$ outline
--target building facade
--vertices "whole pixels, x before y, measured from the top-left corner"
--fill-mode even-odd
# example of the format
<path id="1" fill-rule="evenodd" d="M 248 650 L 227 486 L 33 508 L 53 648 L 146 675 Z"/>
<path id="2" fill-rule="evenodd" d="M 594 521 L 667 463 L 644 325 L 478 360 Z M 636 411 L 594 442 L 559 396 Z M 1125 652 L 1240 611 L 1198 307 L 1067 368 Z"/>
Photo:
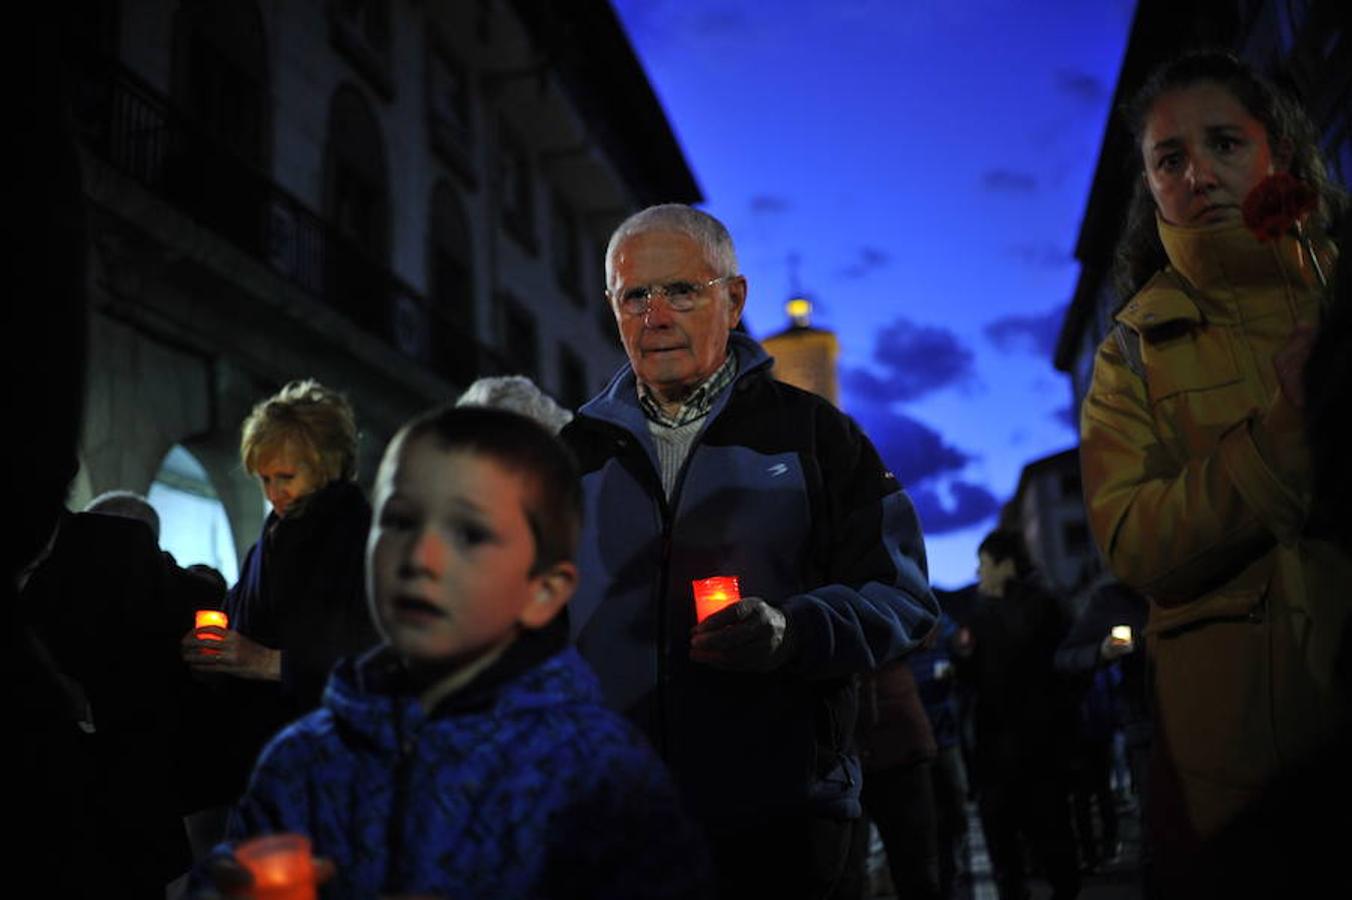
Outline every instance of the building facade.
<path id="1" fill-rule="evenodd" d="M 1002 511 L 1000 527 L 1021 532 L 1033 562 L 1045 584 L 1065 600 L 1073 611 L 1078 612 L 1077 594 L 1098 574 L 1102 567 L 1090 535 L 1081 484 L 1078 449 L 1072 448 L 1029 462 L 1022 471 L 1014 494 Z"/>
<path id="2" fill-rule="evenodd" d="M 415 0 L 102 0 L 71 5 L 61 37 L 88 204 L 91 321 L 87 405 L 73 506 L 108 488 L 146 491 L 155 483 L 218 499 L 240 550 L 255 539 L 264 501 L 238 463 L 238 427 L 252 405 L 290 379 L 312 377 L 346 392 L 356 409 L 362 433 L 360 471 L 368 480 L 390 434 L 411 414 L 454 397 L 476 376 L 525 373 L 569 407 L 586 400 L 624 359 L 603 294 L 603 247 L 611 229 L 637 208 L 658 201 L 698 202 L 698 187 L 616 17 L 604 0 L 551 4 L 509 0 L 422 2 Z"/>
<path id="3" fill-rule="evenodd" d="M 774 359 L 773 374 L 776 379 L 823 397 L 839 407 L 839 377 L 838 373 L 839 341 L 834 332 L 812 326 L 810 320 L 812 305 L 806 298 L 796 297 L 785 303 L 790 319 L 789 327 L 761 341 L 764 348 Z"/>

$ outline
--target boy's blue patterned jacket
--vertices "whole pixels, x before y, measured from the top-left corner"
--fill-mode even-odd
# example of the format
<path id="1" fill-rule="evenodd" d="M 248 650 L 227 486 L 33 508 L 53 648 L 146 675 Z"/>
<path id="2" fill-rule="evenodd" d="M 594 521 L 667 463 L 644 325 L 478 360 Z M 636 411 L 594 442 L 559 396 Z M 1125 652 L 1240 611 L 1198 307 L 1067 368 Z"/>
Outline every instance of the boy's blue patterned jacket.
<path id="1" fill-rule="evenodd" d="M 368 897 L 391 893 L 425 893 L 457 898 L 576 897 L 687 897 L 708 894 L 709 867 L 703 846 L 680 809 L 667 772 L 640 736 L 622 718 L 602 708 L 596 678 L 573 649 L 550 655 L 467 702 L 457 694 L 426 716 L 412 693 L 399 689 L 398 665 L 385 650 L 339 664 L 329 683 L 322 708 L 287 727 L 264 751 L 228 831 L 232 840 L 269 832 L 291 831 L 310 835 L 316 855 L 334 860 L 338 874 L 323 896 Z"/>

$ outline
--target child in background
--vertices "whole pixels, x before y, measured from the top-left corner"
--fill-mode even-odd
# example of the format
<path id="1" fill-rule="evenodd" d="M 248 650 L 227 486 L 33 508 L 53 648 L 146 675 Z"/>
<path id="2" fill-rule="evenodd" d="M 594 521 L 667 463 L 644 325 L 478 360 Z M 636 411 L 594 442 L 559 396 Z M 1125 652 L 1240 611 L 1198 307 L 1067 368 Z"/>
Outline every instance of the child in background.
<path id="1" fill-rule="evenodd" d="M 596 678 L 568 644 L 564 606 L 576 586 L 575 552 L 581 514 L 579 477 L 565 449 L 535 423 L 506 411 L 466 407 L 432 412 L 404 426 L 385 452 L 375 488 L 375 516 L 366 549 L 368 600 L 385 644 L 336 668 L 320 709 L 287 727 L 264 751 L 228 831 L 232 841 L 276 831 L 309 835 L 316 855 L 333 861 L 336 873 L 323 895 L 361 897 L 407 893 L 469 898 L 553 897 L 691 897 L 711 893 L 707 857 L 658 758 L 622 718 L 603 708 Z"/>

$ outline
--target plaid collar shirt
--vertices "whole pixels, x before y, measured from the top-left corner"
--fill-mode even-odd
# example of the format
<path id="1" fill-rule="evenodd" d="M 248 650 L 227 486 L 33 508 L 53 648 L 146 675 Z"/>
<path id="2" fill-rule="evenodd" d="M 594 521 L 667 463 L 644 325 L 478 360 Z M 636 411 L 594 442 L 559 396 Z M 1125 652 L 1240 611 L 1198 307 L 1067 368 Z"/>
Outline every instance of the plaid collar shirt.
<path id="1" fill-rule="evenodd" d="M 674 428 L 690 423 L 708 414 L 715 400 L 734 380 L 738 372 L 735 354 L 728 352 L 724 362 L 709 378 L 695 388 L 672 415 L 665 413 L 650 389 L 640 381 L 638 385 L 639 403 L 648 419 L 664 426 Z"/>

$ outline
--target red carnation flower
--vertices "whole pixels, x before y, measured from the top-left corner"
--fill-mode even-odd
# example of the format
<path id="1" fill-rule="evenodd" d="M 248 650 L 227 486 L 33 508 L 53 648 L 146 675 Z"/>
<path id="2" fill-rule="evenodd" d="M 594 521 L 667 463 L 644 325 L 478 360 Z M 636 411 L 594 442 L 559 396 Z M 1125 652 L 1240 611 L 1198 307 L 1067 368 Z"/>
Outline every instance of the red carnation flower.
<path id="1" fill-rule="evenodd" d="M 1244 222 L 1260 242 L 1275 241 L 1298 225 L 1301 220 L 1317 206 L 1317 195 L 1313 188 L 1306 183 L 1285 172 L 1278 172 L 1266 177 L 1253 188 L 1243 202 L 1242 211 Z"/>

